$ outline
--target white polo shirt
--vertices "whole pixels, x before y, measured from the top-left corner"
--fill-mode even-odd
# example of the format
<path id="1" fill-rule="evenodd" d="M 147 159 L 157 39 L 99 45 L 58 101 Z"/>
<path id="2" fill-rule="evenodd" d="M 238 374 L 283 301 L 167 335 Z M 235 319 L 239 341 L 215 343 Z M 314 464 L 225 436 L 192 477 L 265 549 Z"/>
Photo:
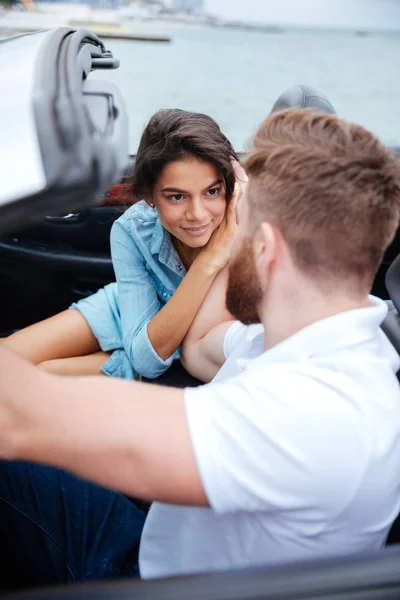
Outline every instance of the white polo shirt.
<path id="1" fill-rule="evenodd" d="M 229 330 L 225 340 L 226 363 L 211 384 L 184 391 L 187 419 L 196 460 L 210 508 L 199 508 L 153 504 L 145 525 L 140 550 L 140 573 L 146 578 L 283 563 L 310 558 L 377 550 L 383 546 L 391 524 L 400 512 L 400 389 L 395 374 L 399 367 L 399 357 L 379 327 L 388 312 L 385 303 L 371 296 L 369 307 L 344 312 L 311 325 L 264 353 L 262 326 L 245 327 L 235 322 Z"/>

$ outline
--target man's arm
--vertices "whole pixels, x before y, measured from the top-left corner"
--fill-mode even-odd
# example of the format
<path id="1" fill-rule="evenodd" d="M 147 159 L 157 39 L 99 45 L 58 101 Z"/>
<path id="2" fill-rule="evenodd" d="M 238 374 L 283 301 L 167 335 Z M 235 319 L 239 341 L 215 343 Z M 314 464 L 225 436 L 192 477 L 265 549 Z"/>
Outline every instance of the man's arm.
<path id="1" fill-rule="evenodd" d="M 183 391 L 174 389 L 104 377 L 63 377 L 49 374 L 38 369 L 3 347 L 0 347 L 0 458 L 15 460 L 27 460 L 65 469 L 78 476 L 134 497 L 171 503 L 201 506 L 208 506 L 194 456 L 185 413 Z"/>
<path id="2" fill-rule="evenodd" d="M 216 276 L 207 296 L 203 302 L 183 342 L 181 352 L 181 361 L 186 370 L 194 376 L 205 382 L 211 381 L 225 361 L 225 357 L 223 348 L 225 335 L 233 321 L 233 317 L 226 309 L 225 301 L 228 277 L 228 268 L 226 267 Z"/>

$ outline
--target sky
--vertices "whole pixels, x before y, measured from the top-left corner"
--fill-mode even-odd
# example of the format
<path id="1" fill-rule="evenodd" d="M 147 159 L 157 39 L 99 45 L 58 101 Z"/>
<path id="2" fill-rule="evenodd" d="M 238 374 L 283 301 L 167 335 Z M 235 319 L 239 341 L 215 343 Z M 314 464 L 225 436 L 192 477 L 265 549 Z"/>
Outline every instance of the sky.
<path id="1" fill-rule="evenodd" d="M 207 11 L 225 18 L 254 22 L 285 24 L 291 24 L 334 27 L 355 27 L 369 29 L 389 29 L 400 30 L 400 0 L 205 0 L 205 6 Z"/>

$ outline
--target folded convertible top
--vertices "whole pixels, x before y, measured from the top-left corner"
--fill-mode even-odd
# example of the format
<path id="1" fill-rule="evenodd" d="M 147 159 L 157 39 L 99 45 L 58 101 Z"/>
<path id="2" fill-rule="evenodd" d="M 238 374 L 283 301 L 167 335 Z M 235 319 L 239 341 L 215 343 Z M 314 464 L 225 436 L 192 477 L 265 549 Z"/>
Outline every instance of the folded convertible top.
<path id="1" fill-rule="evenodd" d="M 0 40 L 0 78 L 1 82 L 0 109 L 0 235 L 17 229 L 46 214 L 64 213 L 94 201 L 111 185 L 119 181 L 128 164 L 128 122 L 124 102 L 117 88 L 108 81 L 87 78 L 92 70 L 117 68 L 119 63 L 98 37 L 89 31 L 64 27 Z"/>

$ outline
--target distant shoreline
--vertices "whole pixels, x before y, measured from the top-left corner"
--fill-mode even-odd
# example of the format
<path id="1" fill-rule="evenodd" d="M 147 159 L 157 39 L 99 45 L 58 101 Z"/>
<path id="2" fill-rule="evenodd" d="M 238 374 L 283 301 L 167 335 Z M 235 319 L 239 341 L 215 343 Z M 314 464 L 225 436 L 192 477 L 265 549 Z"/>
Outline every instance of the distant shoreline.
<path id="1" fill-rule="evenodd" d="M 148 24 L 164 24 L 169 26 L 173 26 L 193 28 L 201 28 L 205 27 L 217 29 L 246 31 L 277 35 L 283 35 L 289 33 L 301 33 L 310 34 L 314 33 L 341 34 L 361 37 L 365 37 L 387 35 L 396 37 L 400 36 L 400 29 L 370 29 L 346 27 L 306 26 L 290 25 L 268 24 L 255 24 L 238 21 L 224 21 L 210 16 L 202 17 L 189 16 L 191 17 L 167 15 L 164 16 L 159 15 L 152 17 L 129 18 L 130 23 L 140 22 Z"/>
<path id="2" fill-rule="evenodd" d="M 205 28 L 230 31 L 244 31 L 255 33 L 273 35 L 300 34 L 311 35 L 315 34 L 340 35 L 358 37 L 400 37 L 400 29 L 381 29 L 350 27 L 333 27 L 312 25 L 311 26 L 292 24 L 283 25 L 278 23 L 250 23 L 239 21 L 229 21 L 207 14 L 201 15 L 166 12 L 162 12 L 139 16 L 125 13 L 119 10 L 106 8 L 101 10 L 112 13 L 121 21 L 126 23 L 132 29 L 131 34 L 135 35 L 134 27 L 142 25 L 158 27 L 193 28 Z M 30 15 L 25 11 L 16 11 L 14 7 L 10 9 L 2 8 L 0 4 L 0 17 L 9 14 Z M 75 3 L 65 0 L 59 4 L 71 8 Z M 89 8 L 93 8 L 83 0 L 82 4 Z M 40 6 L 41 2 L 39 0 L 35 3 Z M 47 14 L 45 9 L 42 14 Z"/>

